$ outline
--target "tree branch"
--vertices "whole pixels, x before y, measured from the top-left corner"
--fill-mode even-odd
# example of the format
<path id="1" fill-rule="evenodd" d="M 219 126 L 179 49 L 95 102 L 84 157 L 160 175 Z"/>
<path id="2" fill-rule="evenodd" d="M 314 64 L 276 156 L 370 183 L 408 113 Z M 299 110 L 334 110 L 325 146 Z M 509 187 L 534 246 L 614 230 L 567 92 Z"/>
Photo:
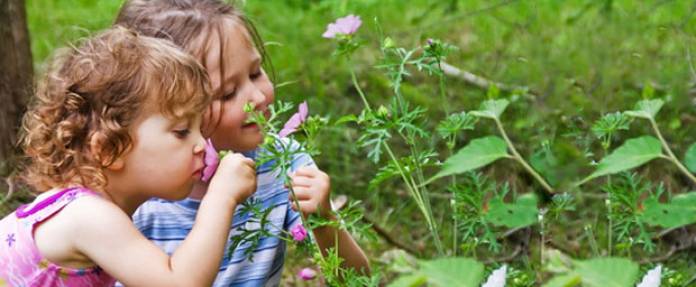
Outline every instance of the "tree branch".
<path id="1" fill-rule="evenodd" d="M 530 94 L 534 95 L 538 95 L 538 93 L 525 86 L 512 85 L 493 81 L 466 71 L 460 69 L 447 63 L 443 62 L 440 64 L 445 75 L 456 78 L 460 79 L 471 85 L 475 86 L 482 89 L 488 89 L 491 85 L 495 85 L 502 91 L 511 92 L 515 90 L 526 90 Z"/>

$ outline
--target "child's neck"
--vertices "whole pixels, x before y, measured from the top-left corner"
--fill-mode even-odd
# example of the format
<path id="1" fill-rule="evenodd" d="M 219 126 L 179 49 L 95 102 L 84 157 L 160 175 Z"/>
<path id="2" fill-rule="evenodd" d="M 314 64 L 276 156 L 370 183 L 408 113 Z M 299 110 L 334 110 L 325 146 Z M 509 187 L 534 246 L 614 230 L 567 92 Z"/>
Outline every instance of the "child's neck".
<path id="1" fill-rule="evenodd" d="M 103 192 L 109 199 L 121 209 L 130 217 L 135 211 L 139 206 L 149 199 L 149 197 L 144 197 L 132 195 L 126 196 L 119 196 L 119 193 L 115 193 Z"/>
<path id="2" fill-rule="evenodd" d="M 188 197 L 189 199 L 200 200 L 202 199 L 206 192 L 208 185 L 205 183 L 198 181 L 196 182 L 195 182 L 192 188 L 192 190 Z"/>

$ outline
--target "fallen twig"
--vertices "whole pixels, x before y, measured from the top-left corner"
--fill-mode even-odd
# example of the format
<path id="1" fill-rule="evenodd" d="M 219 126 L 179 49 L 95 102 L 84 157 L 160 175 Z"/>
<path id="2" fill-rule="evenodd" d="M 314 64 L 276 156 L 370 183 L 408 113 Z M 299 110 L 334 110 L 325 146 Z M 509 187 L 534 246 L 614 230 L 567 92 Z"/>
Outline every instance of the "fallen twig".
<path id="1" fill-rule="evenodd" d="M 495 85 L 498 89 L 502 91 L 511 92 L 517 90 L 526 90 L 529 94 L 534 95 L 538 95 L 538 93 L 532 90 L 528 87 L 524 86 L 511 85 L 490 80 L 467 71 L 462 70 L 445 62 L 441 62 L 441 67 L 445 75 L 463 80 L 467 83 L 482 89 L 488 89 L 491 85 Z"/>
<path id="2" fill-rule="evenodd" d="M 369 223 L 374 231 L 388 243 L 407 252 L 412 255 L 418 255 L 420 252 L 415 248 L 406 244 L 401 242 L 395 238 L 387 231 L 378 224 L 373 220 L 367 216 L 363 216 L 363 220 L 367 223 Z"/>

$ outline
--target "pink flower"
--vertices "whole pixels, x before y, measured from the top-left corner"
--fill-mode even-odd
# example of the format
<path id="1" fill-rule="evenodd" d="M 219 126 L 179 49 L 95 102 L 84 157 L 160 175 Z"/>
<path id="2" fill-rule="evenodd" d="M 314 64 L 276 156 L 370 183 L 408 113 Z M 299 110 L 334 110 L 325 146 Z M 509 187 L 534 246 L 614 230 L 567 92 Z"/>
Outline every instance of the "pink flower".
<path id="1" fill-rule="evenodd" d="M 205 182 L 209 181 L 211 179 L 215 172 L 219 163 L 218 154 L 213 145 L 210 139 L 206 139 L 204 162 L 204 167 L 202 173 L 201 180 Z"/>
<path id="2" fill-rule="evenodd" d="M 305 240 L 307 236 L 307 232 L 303 225 L 299 224 L 298 224 L 290 230 L 290 232 L 294 240 L 300 242 Z"/>
<path id="3" fill-rule="evenodd" d="M 351 35 L 356 32 L 359 27 L 361 26 L 362 22 L 359 16 L 351 15 L 341 18 L 337 18 L 336 22 L 328 24 L 327 29 L 322 35 L 322 37 L 327 38 L 335 38 L 337 34 L 347 35 Z"/>
<path id="4" fill-rule="evenodd" d="M 309 268 L 303 268 L 303 269 L 299 271 L 297 275 L 303 280 L 311 280 L 315 278 L 317 273 L 313 269 Z"/>
<path id="5" fill-rule="evenodd" d="M 298 112 L 292 115 L 290 119 L 287 121 L 282 129 L 278 134 L 281 138 L 289 135 L 296 131 L 299 126 L 305 121 L 308 115 L 308 109 L 307 102 L 305 101 L 298 106 Z"/>

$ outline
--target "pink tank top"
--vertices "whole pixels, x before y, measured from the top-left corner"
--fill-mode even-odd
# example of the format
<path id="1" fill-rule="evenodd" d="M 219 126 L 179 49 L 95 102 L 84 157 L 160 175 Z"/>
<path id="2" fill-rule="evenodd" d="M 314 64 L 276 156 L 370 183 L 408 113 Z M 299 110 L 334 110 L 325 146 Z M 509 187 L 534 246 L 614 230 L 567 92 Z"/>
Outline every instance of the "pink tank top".
<path id="1" fill-rule="evenodd" d="M 0 286 L 37 287 L 68 286 L 113 286 L 115 282 L 113 278 L 97 266 L 83 269 L 78 269 L 62 267 L 50 262 L 41 255 L 35 243 L 33 236 L 33 230 L 35 226 L 58 212 L 74 200 L 82 196 L 99 196 L 95 193 L 85 188 L 68 188 L 60 191 L 44 199 L 28 210 L 26 205 L 20 206 L 17 210 L 0 221 Z"/>

